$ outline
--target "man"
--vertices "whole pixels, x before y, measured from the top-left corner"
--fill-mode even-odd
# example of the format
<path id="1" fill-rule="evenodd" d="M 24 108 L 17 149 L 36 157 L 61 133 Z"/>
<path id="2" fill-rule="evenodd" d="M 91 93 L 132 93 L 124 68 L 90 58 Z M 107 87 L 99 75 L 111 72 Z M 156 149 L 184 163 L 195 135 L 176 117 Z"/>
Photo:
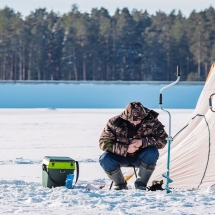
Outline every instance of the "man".
<path id="1" fill-rule="evenodd" d="M 158 113 L 145 107 L 139 102 L 132 102 L 127 105 L 125 109 L 121 114 L 114 117 L 109 120 L 100 137 L 99 144 L 100 148 L 104 151 L 99 160 L 102 167 L 110 179 L 114 182 L 115 190 L 127 189 L 127 183 L 124 178 L 120 167 L 131 165 L 139 168 L 138 177 L 135 182 L 135 189 L 145 190 L 148 182 L 155 168 L 157 160 L 159 156 L 158 149 L 165 148 L 167 135 L 161 122 L 157 119 Z"/>

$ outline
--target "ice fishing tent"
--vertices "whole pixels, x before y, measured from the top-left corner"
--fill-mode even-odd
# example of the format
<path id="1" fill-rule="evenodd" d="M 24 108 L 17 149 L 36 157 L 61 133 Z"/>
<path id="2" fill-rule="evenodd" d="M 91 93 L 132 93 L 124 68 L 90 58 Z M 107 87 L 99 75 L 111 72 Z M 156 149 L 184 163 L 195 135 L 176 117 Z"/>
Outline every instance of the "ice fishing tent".
<path id="1" fill-rule="evenodd" d="M 215 112 L 212 111 L 215 110 L 215 95 L 211 97 L 211 95 L 215 93 L 215 64 L 213 64 L 211 68 L 207 79 L 198 101 L 195 109 L 190 118 L 183 128 L 178 133 L 174 138 L 173 136 L 173 142 L 171 143 L 170 168 L 170 177 L 173 181 L 173 183 L 169 184 L 169 187 L 178 188 L 186 188 L 190 189 L 195 188 L 205 188 L 209 186 L 215 186 Z M 166 173 L 167 153 L 167 147 L 163 148 L 165 149 L 160 150 L 160 156 L 158 161 L 157 166 L 150 180 L 166 180 L 162 176 L 163 173 Z M 210 95 L 211 99 L 213 108 L 209 109 L 209 101 Z M 172 122 L 172 126 L 174 126 L 174 122 Z"/>

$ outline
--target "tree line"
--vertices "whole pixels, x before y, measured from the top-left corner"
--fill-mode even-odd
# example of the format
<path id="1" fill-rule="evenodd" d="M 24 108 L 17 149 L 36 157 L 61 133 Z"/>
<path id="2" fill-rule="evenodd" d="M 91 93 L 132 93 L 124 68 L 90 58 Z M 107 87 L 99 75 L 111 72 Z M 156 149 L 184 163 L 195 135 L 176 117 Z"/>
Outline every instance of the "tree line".
<path id="1" fill-rule="evenodd" d="M 181 11 L 175 12 L 174 10 L 169 14 L 159 11 L 154 15 L 150 15 L 147 11 L 137 10 L 130 11 L 126 8 L 121 10 L 116 9 L 115 14 L 111 16 L 105 8 L 93 8 L 90 13 L 81 13 L 76 5 L 73 5 L 70 11 L 66 14 L 60 15 L 52 11 L 48 13 L 45 8 L 38 8 L 23 19 L 21 13 L 15 13 L 13 9 L 6 7 L 0 10 L 0 80 L 98 80 L 153 81 L 168 81 L 175 80 L 177 64 L 181 66 L 181 80 L 188 81 L 205 81 L 210 65 L 215 61 L 215 10 L 212 6 L 200 12 L 193 11 L 187 18 L 183 15 Z"/>

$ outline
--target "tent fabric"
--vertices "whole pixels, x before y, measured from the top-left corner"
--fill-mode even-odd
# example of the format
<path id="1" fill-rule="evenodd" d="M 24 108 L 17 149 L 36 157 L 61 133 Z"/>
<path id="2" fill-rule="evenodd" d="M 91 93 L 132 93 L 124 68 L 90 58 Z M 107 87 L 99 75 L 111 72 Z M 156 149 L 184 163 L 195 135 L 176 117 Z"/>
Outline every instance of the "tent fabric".
<path id="1" fill-rule="evenodd" d="M 169 184 L 169 188 L 181 188 L 186 189 L 201 188 L 205 188 L 209 186 L 215 186 L 215 131 L 215 113 L 210 109 L 209 104 L 209 99 L 211 95 L 215 93 L 215 64 L 213 64 L 207 79 L 204 87 L 199 98 L 195 109 L 182 130 L 174 137 L 171 144 L 170 163 L 170 177 L 174 182 Z M 167 159 L 167 145 L 164 149 L 160 150 L 160 156 L 155 170 L 150 180 L 149 184 L 154 180 L 166 180 L 162 176 L 162 174 L 166 173 Z M 212 96 L 212 101 L 213 111 L 215 108 L 215 96 Z M 172 122 L 173 127 L 175 122 Z"/>

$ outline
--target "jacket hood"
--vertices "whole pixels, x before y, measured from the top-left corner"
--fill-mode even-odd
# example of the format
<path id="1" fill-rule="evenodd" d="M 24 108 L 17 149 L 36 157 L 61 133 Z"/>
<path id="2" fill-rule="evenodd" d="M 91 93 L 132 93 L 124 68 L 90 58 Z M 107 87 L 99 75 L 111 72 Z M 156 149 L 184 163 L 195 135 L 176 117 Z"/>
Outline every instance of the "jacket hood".
<path id="1" fill-rule="evenodd" d="M 139 102 L 135 102 L 137 101 L 133 102 L 132 102 L 127 105 L 125 109 L 121 114 L 120 117 L 125 120 L 128 121 L 136 121 L 141 120 L 147 116 L 148 114 L 146 110 L 148 110 Z"/>

